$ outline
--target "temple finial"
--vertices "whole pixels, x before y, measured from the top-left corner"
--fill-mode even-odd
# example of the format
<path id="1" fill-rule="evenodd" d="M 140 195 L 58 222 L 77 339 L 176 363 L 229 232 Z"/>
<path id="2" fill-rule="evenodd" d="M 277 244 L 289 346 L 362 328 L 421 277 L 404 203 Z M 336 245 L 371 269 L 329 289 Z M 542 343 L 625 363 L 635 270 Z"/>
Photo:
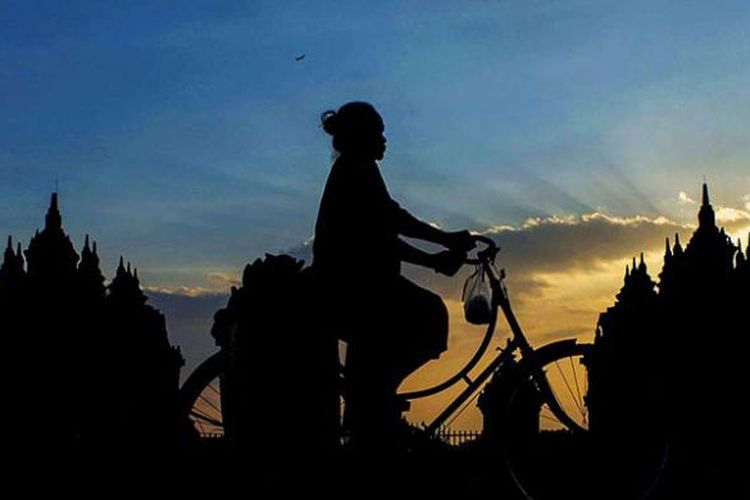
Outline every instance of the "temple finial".
<path id="1" fill-rule="evenodd" d="M 45 217 L 45 230 L 57 230 L 61 229 L 62 225 L 62 220 L 58 204 L 58 193 L 54 191 L 51 195 L 50 204 L 47 213 Z"/>

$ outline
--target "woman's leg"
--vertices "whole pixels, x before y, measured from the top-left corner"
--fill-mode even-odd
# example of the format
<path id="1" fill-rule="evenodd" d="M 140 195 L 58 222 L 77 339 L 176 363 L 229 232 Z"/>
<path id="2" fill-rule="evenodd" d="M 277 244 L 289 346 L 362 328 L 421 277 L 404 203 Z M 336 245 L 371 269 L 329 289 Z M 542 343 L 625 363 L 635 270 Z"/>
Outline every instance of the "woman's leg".
<path id="1" fill-rule="evenodd" d="M 404 379 L 431 359 L 436 359 L 447 349 L 448 325 L 448 313 L 441 297 L 401 277 L 388 289 L 380 290 L 377 296 L 370 296 L 363 307 L 356 323 L 351 325 L 353 335 L 348 343 L 345 369 L 346 395 L 345 426 L 351 430 L 353 440 L 363 448 L 393 447 L 396 436 L 401 410 L 397 405 L 396 390 Z"/>

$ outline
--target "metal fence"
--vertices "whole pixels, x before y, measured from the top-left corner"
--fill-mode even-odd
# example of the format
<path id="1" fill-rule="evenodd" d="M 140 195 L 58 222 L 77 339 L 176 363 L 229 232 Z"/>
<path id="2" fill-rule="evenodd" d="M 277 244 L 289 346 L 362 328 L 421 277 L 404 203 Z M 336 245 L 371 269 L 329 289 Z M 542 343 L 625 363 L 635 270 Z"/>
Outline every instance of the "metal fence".
<path id="1" fill-rule="evenodd" d="M 448 444 L 454 446 L 459 446 L 476 440 L 480 437 L 481 433 L 480 431 L 463 430 L 456 431 L 449 429 L 441 429 L 435 434 L 439 439 Z"/>

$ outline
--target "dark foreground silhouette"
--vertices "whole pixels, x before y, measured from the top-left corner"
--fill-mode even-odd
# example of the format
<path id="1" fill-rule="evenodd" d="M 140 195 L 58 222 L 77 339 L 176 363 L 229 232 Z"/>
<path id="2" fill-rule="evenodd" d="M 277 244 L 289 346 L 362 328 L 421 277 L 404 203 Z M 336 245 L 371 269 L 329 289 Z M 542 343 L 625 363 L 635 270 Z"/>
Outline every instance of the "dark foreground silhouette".
<path id="1" fill-rule="evenodd" d="M 208 383 L 191 373 L 198 394 L 188 399 L 188 382 L 177 390 L 182 357 L 168 342 L 163 316 L 147 304 L 134 269 L 122 262 L 108 285 L 99 269 L 97 247 L 86 238 L 79 256 L 63 229 L 57 196 L 53 194 L 43 230 L 23 249 L 9 240 L 0 270 L 0 317 L 7 350 L 3 367 L 9 384 L 3 416 L 7 431 L 4 449 L 14 462 L 43 478 L 45 458 L 59 470 L 70 466 L 82 481 L 98 470 L 137 479 L 145 463 L 170 472 L 159 479 L 175 486 L 191 484 L 199 477 L 222 477 L 220 486 L 233 484 L 248 491 L 321 492 L 344 497 L 361 496 L 365 491 L 394 495 L 489 495 L 502 498 L 746 498 L 750 489 L 747 479 L 749 432 L 741 415 L 741 402 L 749 387 L 745 359 L 750 341 L 746 314 L 750 288 L 749 249 L 731 241 L 717 225 L 705 185 L 698 226 L 687 245 L 668 242 L 658 284 L 652 280 L 642 260 L 629 267 L 616 304 L 601 315 L 592 348 L 581 350 L 586 375 L 579 390 L 584 391 L 588 433 L 577 434 L 545 427 L 543 394 L 524 370 L 524 361 L 510 358 L 498 365 L 478 401 L 485 421 L 479 438 L 452 447 L 437 433 L 430 434 L 406 424 L 392 397 L 396 379 L 445 348 L 431 333 L 445 333 L 428 320 L 403 318 L 404 322 L 432 326 L 404 343 L 409 348 L 393 353 L 388 343 L 413 331 L 397 327 L 377 337 L 359 339 L 363 332 L 376 333 L 402 318 L 360 304 L 351 288 L 320 290 L 317 264 L 309 267 L 289 256 L 269 256 L 246 267 L 241 287 L 234 289 L 227 307 L 217 312 L 213 332 L 220 350 Z M 369 349 L 345 362 L 365 361 L 358 369 L 373 380 L 348 380 L 358 374 L 354 367 L 340 367 L 340 340 Z M 217 405 L 216 436 L 201 432 L 199 421 L 209 415 L 206 401 Z M 352 389 L 373 398 L 353 405 L 362 413 L 345 415 Z M 405 293 L 436 307 L 438 301 L 420 289 Z M 439 266 L 453 267 L 456 256 L 440 257 Z M 217 397 L 208 400 L 209 383 L 216 379 Z M 340 284 L 356 275 L 340 269 Z M 330 318 L 331 309 L 351 321 Z M 355 310 L 340 309 L 333 298 Z"/>

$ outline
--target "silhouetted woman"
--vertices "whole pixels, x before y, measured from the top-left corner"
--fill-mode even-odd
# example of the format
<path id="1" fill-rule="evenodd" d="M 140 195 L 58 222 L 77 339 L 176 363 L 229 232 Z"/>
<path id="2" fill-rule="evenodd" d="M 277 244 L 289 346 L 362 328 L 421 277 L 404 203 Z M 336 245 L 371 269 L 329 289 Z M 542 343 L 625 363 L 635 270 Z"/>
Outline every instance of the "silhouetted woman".
<path id="1" fill-rule="evenodd" d="M 383 121 L 371 104 L 353 101 L 335 111 L 327 111 L 320 117 L 324 130 L 333 137 L 333 146 L 338 155 L 331 169 L 320 204 L 313 247 L 313 268 L 321 289 L 321 301 L 324 317 L 347 344 L 346 367 L 346 406 L 345 425 L 350 428 L 355 441 L 381 444 L 393 436 L 400 409 L 395 408 L 395 391 L 404 378 L 431 359 L 436 359 L 447 348 L 448 328 L 448 311 L 439 296 L 412 283 L 399 274 L 402 261 L 432 268 L 446 275 L 454 275 L 463 263 L 466 252 L 475 246 L 474 238 L 467 231 L 445 232 L 415 218 L 391 198 L 376 163 L 383 158 L 386 147 Z M 428 254 L 406 243 L 399 235 L 425 240 L 443 245 L 450 249 L 436 254 Z"/>

